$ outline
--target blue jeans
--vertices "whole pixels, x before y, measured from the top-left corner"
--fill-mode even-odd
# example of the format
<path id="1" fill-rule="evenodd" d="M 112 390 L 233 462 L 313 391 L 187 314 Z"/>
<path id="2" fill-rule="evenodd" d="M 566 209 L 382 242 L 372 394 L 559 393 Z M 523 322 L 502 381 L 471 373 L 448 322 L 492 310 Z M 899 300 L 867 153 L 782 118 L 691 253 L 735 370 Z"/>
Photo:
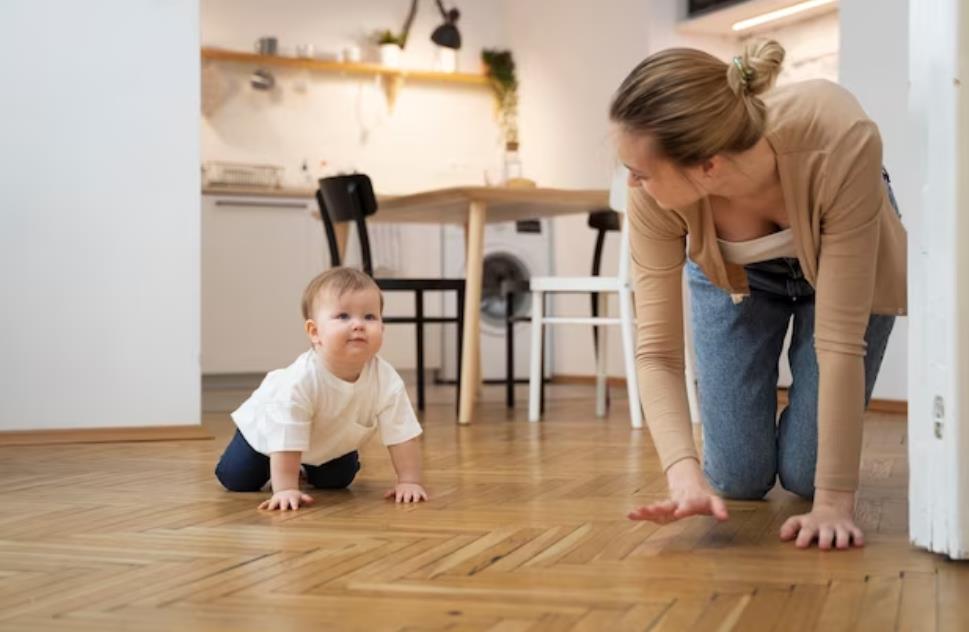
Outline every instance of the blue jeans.
<path id="1" fill-rule="evenodd" d="M 692 260 L 686 266 L 690 286 L 699 396 L 704 434 L 703 465 L 706 478 L 721 495 L 734 499 L 761 499 L 779 479 L 784 488 L 804 498 L 813 499 L 817 446 L 818 365 L 813 341 L 815 312 L 814 290 L 804 278 L 797 260 L 782 258 L 746 266 L 751 294 L 736 305 L 728 293 L 713 285 Z M 872 315 L 866 332 L 867 352 L 865 359 L 865 404 L 869 401 L 895 318 L 887 315 Z M 778 363 L 788 325 L 793 318 L 793 332 L 788 356 L 793 380 L 789 390 L 789 403 L 777 418 Z"/>
<path id="2" fill-rule="evenodd" d="M 228 491 L 246 492 L 258 491 L 270 480 L 270 458 L 252 448 L 237 429 L 234 435 L 223 454 L 215 470 L 216 477 Z M 357 450 L 320 465 L 304 465 L 307 481 L 315 487 L 323 489 L 340 489 L 348 487 L 360 468 Z"/>

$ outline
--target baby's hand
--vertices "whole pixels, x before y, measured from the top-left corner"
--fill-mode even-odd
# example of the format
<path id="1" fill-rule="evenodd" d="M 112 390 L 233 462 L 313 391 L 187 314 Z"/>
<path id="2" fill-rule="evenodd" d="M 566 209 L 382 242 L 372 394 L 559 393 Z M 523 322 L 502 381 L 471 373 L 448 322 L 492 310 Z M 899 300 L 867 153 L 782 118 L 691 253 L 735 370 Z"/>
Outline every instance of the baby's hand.
<path id="1" fill-rule="evenodd" d="M 420 484 L 414 483 L 397 483 L 393 489 L 388 490 L 385 494 L 385 498 L 394 498 L 396 503 L 401 503 L 420 502 L 421 500 L 428 501 L 428 495 L 426 491 Z"/>
<path id="2" fill-rule="evenodd" d="M 314 503 L 313 498 L 297 489 L 287 489 L 274 492 L 271 498 L 263 502 L 259 505 L 258 509 L 272 511 L 277 509 L 285 511 L 289 509 L 296 510 L 302 505 L 308 505 Z"/>

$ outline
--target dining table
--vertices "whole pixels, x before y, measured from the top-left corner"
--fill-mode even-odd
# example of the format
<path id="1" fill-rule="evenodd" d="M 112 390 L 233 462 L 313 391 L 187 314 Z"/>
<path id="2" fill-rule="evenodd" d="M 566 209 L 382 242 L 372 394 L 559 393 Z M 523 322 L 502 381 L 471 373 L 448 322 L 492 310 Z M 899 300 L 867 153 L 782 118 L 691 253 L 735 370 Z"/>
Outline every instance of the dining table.
<path id="1" fill-rule="evenodd" d="M 455 186 L 400 195 L 378 195 L 378 212 L 368 217 L 368 222 L 439 224 L 455 224 L 465 226 L 466 266 L 466 284 L 462 341 L 464 352 L 462 357 L 458 417 L 460 425 L 473 422 L 475 402 L 481 382 L 480 355 L 480 310 L 484 261 L 484 233 L 486 224 L 586 213 L 608 207 L 608 191 L 604 189 L 571 189 L 519 186 Z M 349 225 L 336 225 L 338 246 L 344 251 Z"/>

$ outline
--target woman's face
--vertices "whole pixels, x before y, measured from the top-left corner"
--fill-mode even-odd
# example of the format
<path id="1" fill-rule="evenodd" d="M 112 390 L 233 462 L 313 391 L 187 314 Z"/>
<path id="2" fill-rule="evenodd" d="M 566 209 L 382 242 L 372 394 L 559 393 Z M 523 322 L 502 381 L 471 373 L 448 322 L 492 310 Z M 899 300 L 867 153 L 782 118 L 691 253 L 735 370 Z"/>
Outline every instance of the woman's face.
<path id="1" fill-rule="evenodd" d="M 621 162 L 629 169 L 629 187 L 640 187 L 661 206 L 665 208 L 684 208 L 694 203 L 706 194 L 690 176 L 691 168 L 680 168 L 656 151 L 653 137 L 643 134 L 637 134 L 620 130 L 617 134 L 617 149 Z"/>

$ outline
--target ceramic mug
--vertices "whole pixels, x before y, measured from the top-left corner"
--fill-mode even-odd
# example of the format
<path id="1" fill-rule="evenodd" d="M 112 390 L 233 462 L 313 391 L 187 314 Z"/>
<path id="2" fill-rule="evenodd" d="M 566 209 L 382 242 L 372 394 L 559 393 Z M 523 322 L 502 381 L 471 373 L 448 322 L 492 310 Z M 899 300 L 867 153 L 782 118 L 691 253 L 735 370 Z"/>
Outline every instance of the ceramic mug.
<path id="1" fill-rule="evenodd" d="M 278 41 L 276 37 L 272 36 L 266 36 L 258 39 L 255 45 L 256 52 L 261 55 L 276 55 L 278 50 Z"/>

